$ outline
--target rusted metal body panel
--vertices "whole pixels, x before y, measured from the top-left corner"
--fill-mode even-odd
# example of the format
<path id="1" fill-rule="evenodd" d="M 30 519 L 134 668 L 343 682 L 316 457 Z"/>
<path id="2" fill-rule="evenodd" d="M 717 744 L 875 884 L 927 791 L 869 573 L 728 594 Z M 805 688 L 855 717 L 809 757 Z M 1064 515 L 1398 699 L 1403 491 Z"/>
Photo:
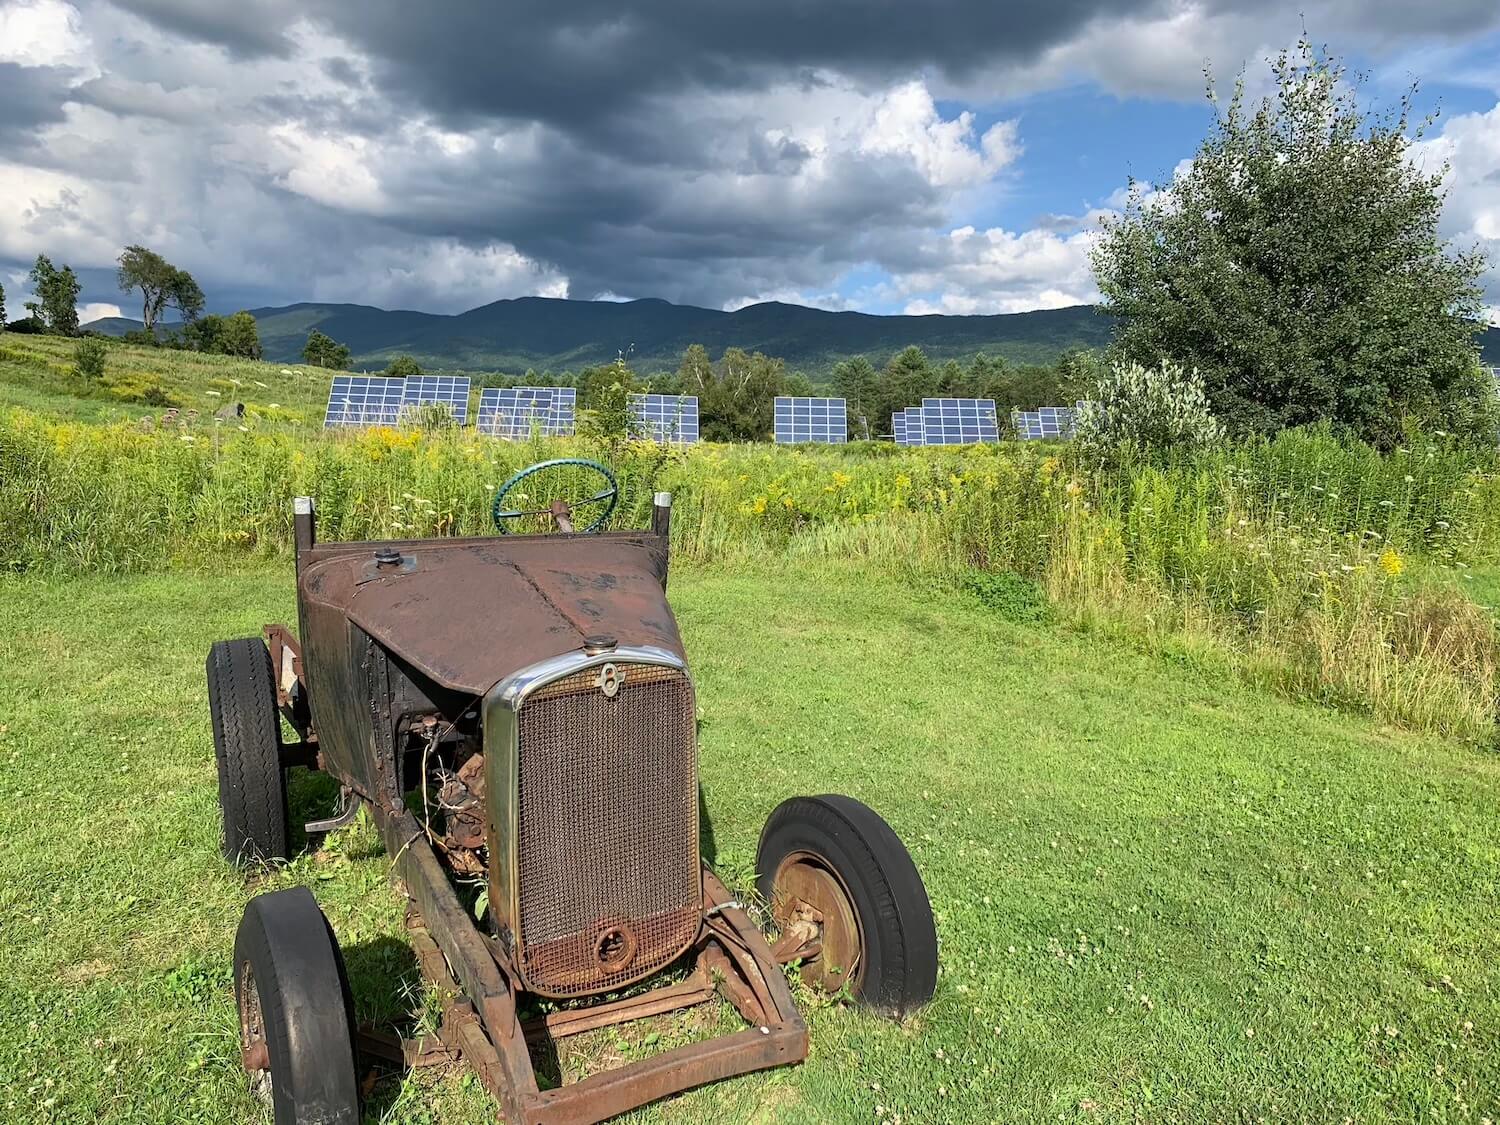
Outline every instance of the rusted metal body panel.
<path id="1" fill-rule="evenodd" d="M 623 533 L 586 536 L 548 536 L 317 545 L 300 559 L 299 594 L 309 613 L 304 648 L 324 649 L 323 630 L 346 618 L 441 686 L 473 696 L 481 695 L 499 680 L 534 662 L 578 648 L 584 637 L 607 632 L 624 645 L 650 645 L 682 653 L 681 638 L 663 592 L 667 563 L 665 543 L 655 536 Z M 376 548 L 395 549 L 402 563 L 383 569 L 374 559 Z M 317 689 L 318 660 L 308 670 Z"/>

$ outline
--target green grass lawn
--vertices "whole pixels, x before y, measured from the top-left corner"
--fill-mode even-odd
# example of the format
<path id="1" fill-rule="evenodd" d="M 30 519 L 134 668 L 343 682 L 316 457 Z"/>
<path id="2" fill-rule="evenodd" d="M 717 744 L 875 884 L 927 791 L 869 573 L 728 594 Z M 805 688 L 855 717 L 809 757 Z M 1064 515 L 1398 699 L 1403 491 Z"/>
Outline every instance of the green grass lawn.
<path id="1" fill-rule="evenodd" d="M 703 778 L 719 866 L 743 882 L 766 814 L 789 794 L 845 791 L 881 810 L 912 849 L 938 916 L 942 971 L 935 1003 L 902 1028 L 826 1001 L 809 1007 L 813 1054 L 804 1066 L 732 1081 L 643 1110 L 640 1119 L 680 1121 L 1317 1120 L 1500 1119 L 1500 761 L 1492 754 L 1269 698 L 1202 673 L 1046 628 L 1008 624 L 963 597 L 930 604 L 918 590 L 860 571 L 759 572 L 677 571 L 672 591 L 700 688 Z M 301 882 L 312 886 L 346 949 L 362 1019 L 398 1023 L 420 1005 L 384 856 L 363 824 L 253 886 L 219 859 L 214 767 L 202 667 L 209 642 L 293 617 L 291 574 L 282 570 L 0 583 L 0 1118 L 6 1121 L 215 1122 L 256 1119 L 240 1077 L 228 959 L 241 908 L 255 890 Z M 488 1100 L 460 1067 L 385 1082 L 370 1104 L 373 1119 L 415 1123 L 487 1121 Z M 623 1035 L 596 1050 L 636 1058 L 643 1044 Z M 294 803 L 311 812 L 305 780 Z M 658 1020 L 663 1043 L 681 1031 Z"/>

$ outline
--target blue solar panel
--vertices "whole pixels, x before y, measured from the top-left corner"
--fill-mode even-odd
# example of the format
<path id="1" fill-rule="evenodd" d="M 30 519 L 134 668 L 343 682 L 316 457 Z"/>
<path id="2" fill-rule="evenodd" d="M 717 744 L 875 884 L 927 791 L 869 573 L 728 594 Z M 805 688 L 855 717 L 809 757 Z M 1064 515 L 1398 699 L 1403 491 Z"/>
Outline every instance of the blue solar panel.
<path id="1" fill-rule="evenodd" d="M 906 420 L 904 411 L 897 411 L 892 414 L 892 433 L 896 445 L 901 446 L 906 445 Z"/>
<path id="2" fill-rule="evenodd" d="M 999 440 L 999 430 L 994 401 L 988 399 L 926 398 L 921 406 L 923 444 L 930 445 L 968 444 L 978 442 L 995 442 Z"/>
<path id="3" fill-rule="evenodd" d="M 925 445 L 923 414 L 921 407 L 909 407 L 903 411 L 905 422 L 906 444 L 912 447 Z"/>
<path id="4" fill-rule="evenodd" d="M 342 375 L 333 377 L 325 419 L 325 428 L 347 426 L 396 425 L 399 418 L 405 381 L 399 378 Z"/>
<path id="5" fill-rule="evenodd" d="M 545 437 L 570 436 L 575 430 L 576 389 L 571 387 L 516 387 L 512 388 L 487 388 L 482 391 L 476 418 L 476 426 L 480 433 L 512 440 L 528 439 L 534 434 Z"/>
<path id="6" fill-rule="evenodd" d="M 554 389 L 550 427 L 550 436 L 573 436 L 576 431 L 576 387 L 559 387 Z"/>
<path id="7" fill-rule="evenodd" d="M 459 425 L 467 425 L 470 379 L 466 376 L 432 376 L 424 375 L 406 378 L 401 400 L 401 411 L 424 405 L 437 404 L 447 405 Z"/>
<path id="8" fill-rule="evenodd" d="M 1013 410 L 1012 423 L 1020 440 L 1065 439 L 1072 437 L 1076 426 L 1076 407 L 1042 407 L 1035 411 Z"/>
<path id="9" fill-rule="evenodd" d="M 777 396 L 774 400 L 774 436 L 777 443 L 811 442 L 840 444 L 847 442 L 847 407 L 845 399 L 795 396 Z"/>
<path id="10" fill-rule="evenodd" d="M 633 418 L 645 436 L 659 442 L 694 443 L 699 440 L 699 415 L 697 396 L 650 394 L 631 394 L 630 405 Z"/>

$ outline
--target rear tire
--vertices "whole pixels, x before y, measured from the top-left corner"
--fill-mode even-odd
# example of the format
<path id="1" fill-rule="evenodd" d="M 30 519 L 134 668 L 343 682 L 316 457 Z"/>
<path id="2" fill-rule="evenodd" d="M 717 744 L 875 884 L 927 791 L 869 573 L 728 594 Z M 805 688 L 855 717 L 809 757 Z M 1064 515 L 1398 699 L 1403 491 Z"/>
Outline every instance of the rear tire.
<path id="1" fill-rule="evenodd" d="M 235 988 L 240 1017 L 242 1054 L 254 1093 L 272 1106 L 276 1125 L 358 1125 L 360 1118 L 352 1004 L 344 964 L 333 933 L 310 891 L 299 887 L 254 897 L 247 906 L 235 940 Z"/>
<path id="2" fill-rule="evenodd" d="M 844 795 L 790 798 L 773 811 L 761 835 L 757 861 L 758 888 L 779 923 L 786 924 L 793 897 L 822 916 L 822 951 L 804 967 L 804 980 L 836 990 L 846 985 L 860 1003 L 898 1019 L 931 1000 L 937 978 L 937 940 L 930 902 L 910 854 L 890 826 L 870 808 Z"/>
<path id="3" fill-rule="evenodd" d="M 285 775 L 281 763 L 281 738 L 270 653 L 259 637 L 217 642 L 212 646 L 205 665 L 219 782 L 219 801 L 223 815 L 222 853 L 235 864 L 286 859 L 290 853 Z"/>

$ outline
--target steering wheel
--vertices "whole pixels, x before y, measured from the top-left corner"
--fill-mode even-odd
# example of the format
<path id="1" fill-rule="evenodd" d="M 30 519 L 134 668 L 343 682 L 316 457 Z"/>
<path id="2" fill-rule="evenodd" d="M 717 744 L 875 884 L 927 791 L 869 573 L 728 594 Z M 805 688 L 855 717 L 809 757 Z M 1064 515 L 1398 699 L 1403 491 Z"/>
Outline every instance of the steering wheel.
<path id="1" fill-rule="evenodd" d="M 617 505 L 619 493 L 617 481 L 610 469 L 597 461 L 574 458 L 561 458 L 533 464 L 512 476 L 496 493 L 492 505 L 492 519 L 498 531 L 509 534 L 524 519 L 538 519 L 540 532 L 556 530 L 566 533 L 594 533 L 605 524 Z M 580 482 L 588 480 L 592 475 L 603 479 L 604 488 L 576 499 L 564 499 L 556 493 L 576 495 Z M 580 530 L 574 527 L 574 514 L 579 509 L 601 504 L 602 511 Z M 507 507 L 506 498 L 513 493 L 513 507 Z M 527 480 L 533 483 L 521 488 Z"/>

